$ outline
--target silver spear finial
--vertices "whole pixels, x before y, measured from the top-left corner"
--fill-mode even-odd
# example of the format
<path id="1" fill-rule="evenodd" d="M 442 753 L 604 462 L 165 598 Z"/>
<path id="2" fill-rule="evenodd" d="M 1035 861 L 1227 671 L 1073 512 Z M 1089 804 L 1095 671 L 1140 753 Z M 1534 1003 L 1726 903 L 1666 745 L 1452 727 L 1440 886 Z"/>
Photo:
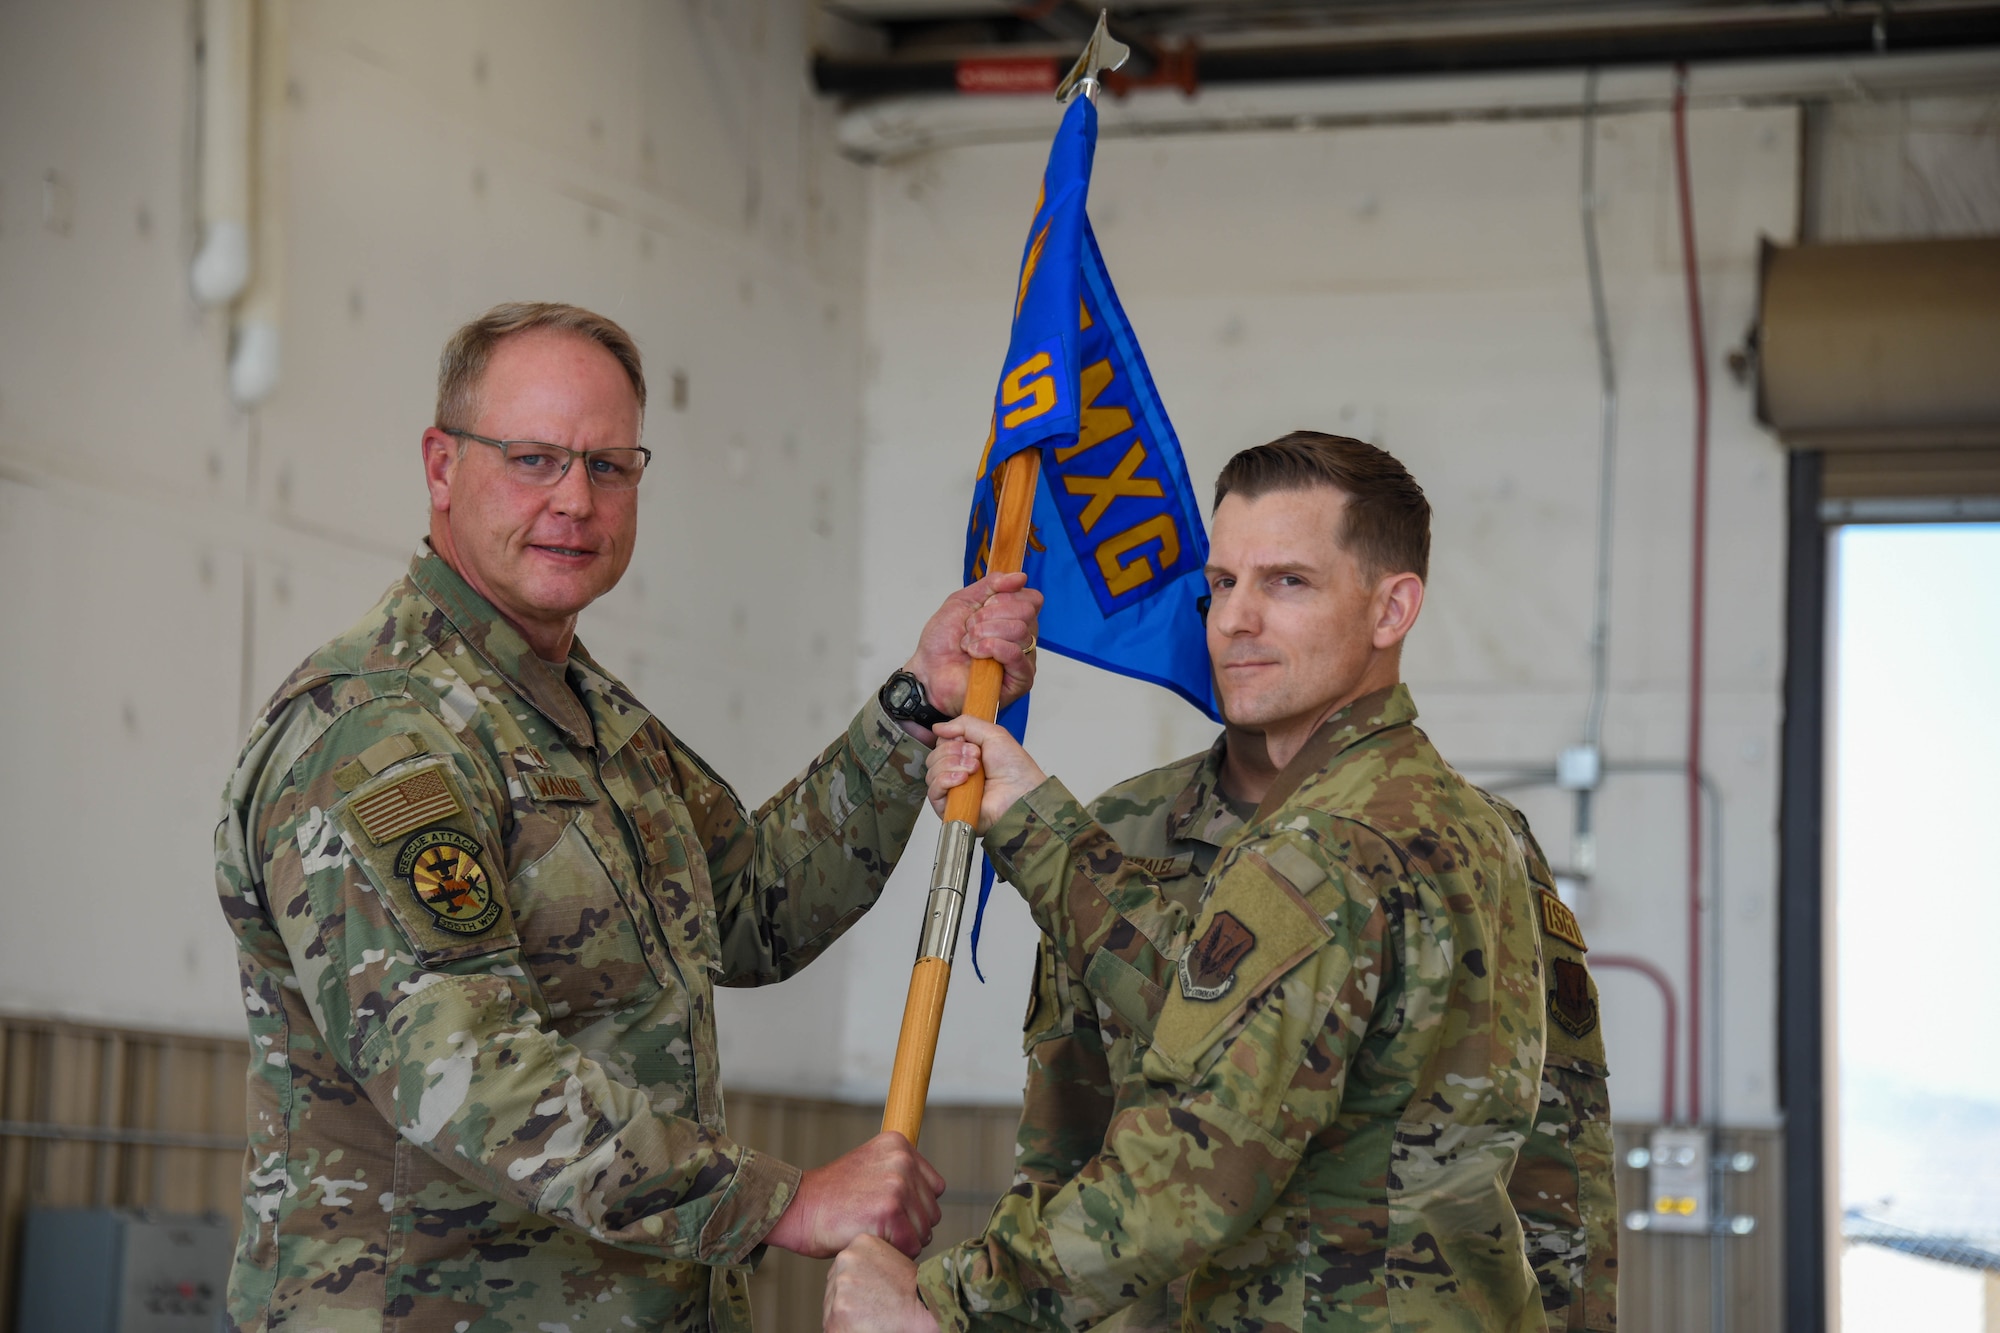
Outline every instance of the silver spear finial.
<path id="1" fill-rule="evenodd" d="M 1101 87 L 1100 75 L 1103 71 L 1119 69 L 1131 55 L 1130 47 L 1112 37 L 1108 31 L 1108 11 L 1100 10 L 1099 19 L 1082 53 L 1056 89 L 1056 99 L 1065 105 L 1080 93 L 1095 102 Z"/>

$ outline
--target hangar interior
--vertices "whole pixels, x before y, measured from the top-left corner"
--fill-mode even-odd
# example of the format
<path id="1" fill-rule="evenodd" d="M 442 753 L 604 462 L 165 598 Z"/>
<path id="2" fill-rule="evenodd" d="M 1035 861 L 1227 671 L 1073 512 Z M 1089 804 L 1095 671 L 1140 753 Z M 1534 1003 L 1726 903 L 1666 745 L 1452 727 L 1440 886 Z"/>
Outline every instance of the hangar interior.
<path id="1" fill-rule="evenodd" d="M 1048 93 L 1096 9 L 958 0 L 608 0 L 585 5 L 367 0 L 4 1 L 0 10 L 0 657 L 11 758 L 0 788 L 0 1328 L 14 1328 L 29 1210 L 90 1205 L 237 1218 L 246 1051 L 231 941 L 215 905 L 211 841 L 219 791 L 253 713 L 300 658 L 371 605 L 424 529 L 416 439 L 431 417 L 437 348 L 461 321 L 503 299 L 560 299 L 603 311 L 635 333 L 653 386 L 639 552 L 623 585 L 584 615 L 580 637 L 754 805 L 798 769 L 904 658 L 924 617 L 959 580 L 966 516 L 1033 195 L 1058 111 Z M 1869 912 L 1894 969 L 1925 964 L 1896 934 L 1950 932 L 1916 904 L 1839 882 L 1833 798 L 1842 534 L 1864 524 L 2000 521 L 2000 8 L 1934 1 L 1876 6 L 1700 0 L 1144 0 L 1109 7 L 1141 59 L 1104 98 L 1090 215 L 1201 490 L 1231 453 L 1301 426 L 1371 439 L 1406 461 L 1435 506 L 1433 582 L 1404 666 L 1430 735 L 1461 769 L 1518 801 L 1567 875 L 1598 973 L 1621 1158 L 1621 1318 L 1628 1331 L 1837 1328 L 1845 1258 L 1863 1247 L 1917 1267 L 1879 1279 L 1913 1292 L 1934 1268 L 2000 1329 L 2000 1227 L 1931 1236 L 1851 1211 L 1840 1186 L 1835 947 L 1844 912 Z M 927 815 L 880 905 L 802 977 L 718 1003 L 733 1133 L 808 1166 L 872 1134 L 888 1079 L 936 822 Z M 974 1234 L 1010 1175 L 1033 921 L 1003 886 L 947 1007 L 923 1147 L 951 1181 L 940 1241 Z M 1029 748 L 1080 794 L 1208 745 L 1211 724 L 1167 692 L 1049 657 L 1038 682 Z M 1717 1164 L 1698 1233 L 1649 1224 L 1652 1130 L 1695 1125 Z M 821 1266 L 777 1255 L 756 1278 L 763 1327 L 817 1328 Z M 1967 1113 L 1966 1157 L 2000 1141 L 1999 1092 Z M 1963 851 L 1968 883 L 1996 897 L 1991 858 Z M 1947 613 L 1992 625 L 2000 603 L 1945 599 Z"/>

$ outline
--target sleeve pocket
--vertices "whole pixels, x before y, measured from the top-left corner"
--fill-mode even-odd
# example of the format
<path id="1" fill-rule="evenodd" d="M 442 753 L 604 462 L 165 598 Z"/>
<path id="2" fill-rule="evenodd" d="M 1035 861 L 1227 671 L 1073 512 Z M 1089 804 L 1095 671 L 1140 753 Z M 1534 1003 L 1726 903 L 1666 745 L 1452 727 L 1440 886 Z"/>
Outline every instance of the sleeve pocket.
<path id="1" fill-rule="evenodd" d="M 463 785 L 447 759 L 436 759 L 389 771 L 356 788 L 331 814 L 342 837 L 419 960 L 427 965 L 469 958 L 519 947 L 500 859 L 481 839 Z"/>
<path id="2" fill-rule="evenodd" d="M 1044 936 L 1037 944 L 1035 976 L 1023 1025 L 1023 1048 L 1024 1052 L 1047 1040 L 1073 1033 L 1075 1028 L 1074 994 L 1067 967 Z"/>
<path id="3" fill-rule="evenodd" d="M 1176 978 L 1163 1002 L 1153 1037 L 1153 1050 L 1179 1073 L 1190 1074 L 1256 998 L 1331 940 L 1331 932 L 1322 916 L 1305 899 L 1291 876 L 1260 854 L 1246 850 L 1234 858 L 1228 872 L 1216 882 L 1186 946 L 1179 953 Z"/>
<path id="4" fill-rule="evenodd" d="M 1159 985 L 1115 953 L 1101 949 L 1091 957 L 1084 980 L 1091 994 L 1107 1003 L 1121 1022 L 1142 1041 L 1150 1042 L 1166 995 Z"/>

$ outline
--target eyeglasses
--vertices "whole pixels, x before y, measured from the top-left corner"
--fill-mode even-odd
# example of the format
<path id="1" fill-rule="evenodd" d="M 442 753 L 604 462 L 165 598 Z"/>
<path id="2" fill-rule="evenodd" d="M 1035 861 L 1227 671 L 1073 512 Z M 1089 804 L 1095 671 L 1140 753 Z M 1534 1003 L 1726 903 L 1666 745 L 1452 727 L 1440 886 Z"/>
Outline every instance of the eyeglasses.
<path id="1" fill-rule="evenodd" d="M 593 486 L 610 490 L 631 490 L 638 486 L 650 462 L 651 451 L 643 446 L 579 450 L 535 440 L 500 440 L 458 429 L 444 428 L 443 434 L 495 447 L 502 452 L 506 476 L 521 485 L 540 488 L 554 487 L 565 475 L 577 457 L 585 460 L 587 478 Z"/>

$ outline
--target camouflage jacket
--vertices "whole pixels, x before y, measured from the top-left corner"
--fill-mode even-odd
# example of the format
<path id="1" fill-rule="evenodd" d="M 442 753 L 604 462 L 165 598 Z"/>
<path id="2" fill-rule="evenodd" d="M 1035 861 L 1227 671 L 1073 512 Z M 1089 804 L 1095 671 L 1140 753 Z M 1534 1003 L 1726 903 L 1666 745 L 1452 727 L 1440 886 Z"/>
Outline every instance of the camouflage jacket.
<path id="1" fill-rule="evenodd" d="M 1542 1330 L 1546 1325 L 1518 1219 L 1504 1187 L 1537 1113 L 1545 1018 L 1532 896 L 1520 851 L 1505 822 L 1440 758 L 1421 732 L 1402 686 L 1357 700 L 1308 742 L 1327 758 L 1285 803 L 1216 859 L 1195 911 L 1162 889 L 1157 863 L 1131 860 L 1054 778 L 1029 795 L 990 829 L 985 846 L 1003 875 L 1020 887 L 1069 976 L 1083 978 L 1100 1020 L 1131 1031 L 1138 1074 L 1115 1082 L 1102 1141 L 1060 1187 L 1027 1178 L 1002 1197 L 984 1234 L 923 1264 L 919 1291 L 946 1328 L 1082 1327 L 1188 1274 L 1182 1327 L 1236 1330 Z"/>
<path id="2" fill-rule="evenodd" d="M 840 738 L 755 815 L 746 815 L 731 790 L 578 645 L 563 676 L 536 658 L 521 636 L 426 546 L 373 611 L 299 668 L 256 723 L 228 788 L 217 840 L 219 894 L 238 947 L 252 1046 L 242 1232 L 228 1292 L 232 1329 L 431 1333 L 566 1329 L 748 1329 L 745 1264 L 795 1194 L 799 1172 L 728 1138 L 718 1076 L 712 986 L 774 983 L 803 967 L 873 903 L 908 837 L 923 797 L 923 752 L 871 701 Z"/>
<path id="3" fill-rule="evenodd" d="M 1617 1211 L 1613 1191 L 1606 1077 L 1594 982 L 1584 964 L 1580 930 L 1558 899 L 1539 916 L 1545 967 L 1550 969 L 1548 1044 L 1541 1086 L 1541 1112 L 1522 1152 L 1508 1191 L 1522 1225 L 1550 1327 L 1602 1333 L 1615 1329 Z M 1142 1047 L 1113 1005 L 1093 994 L 1086 979 L 1065 967 L 1060 950 L 1043 937 L 1023 1035 L 1028 1075 L 1016 1147 L 1016 1181 L 1057 1190 L 1095 1155 L 1106 1133 L 1118 1084 L 1137 1075 Z M 1117 784 L 1091 803 L 1089 810 L 1125 855 L 1157 876 L 1161 892 L 1192 914 L 1199 911 L 1201 888 L 1219 852 L 1242 829 L 1247 814 L 1232 807 L 1218 785 L 1227 741 L 1220 736 L 1210 749 Z M 1162 1289 L 1095 1327 L 1127 1333 L 1163 1333 L 1180 1325 L 1179 1293 Z M 1515 830 L 1536 888 L 1553 895 L 1554 879 L 1522 812 L 1501 798 L 1481 792 Z M 1565 1000 L 1564 978 L 1575 995 Z"/>
<path id="4" fill-rule="evenodd" d="M 1596 985 L 1585 960 L 1586 945 L 1578 921 L 1557 895 L 1554 875 L 1522 812 L 1501 797 L 1481 792 L 1512 828 L 1523 851 L 1535 898 L 1546 977 L 1547 1043 L 1541 1090 L 1541 1109 L 1509 1186 L 1526 1235 L 1529 1254 L 1541 1284 L 1550 1329 L 1613 1333 L 1617 1326 L 1617 1255 L 1619 1216 L 1614 1189 L 1614 1165 L 1606 1064 Z"/>

